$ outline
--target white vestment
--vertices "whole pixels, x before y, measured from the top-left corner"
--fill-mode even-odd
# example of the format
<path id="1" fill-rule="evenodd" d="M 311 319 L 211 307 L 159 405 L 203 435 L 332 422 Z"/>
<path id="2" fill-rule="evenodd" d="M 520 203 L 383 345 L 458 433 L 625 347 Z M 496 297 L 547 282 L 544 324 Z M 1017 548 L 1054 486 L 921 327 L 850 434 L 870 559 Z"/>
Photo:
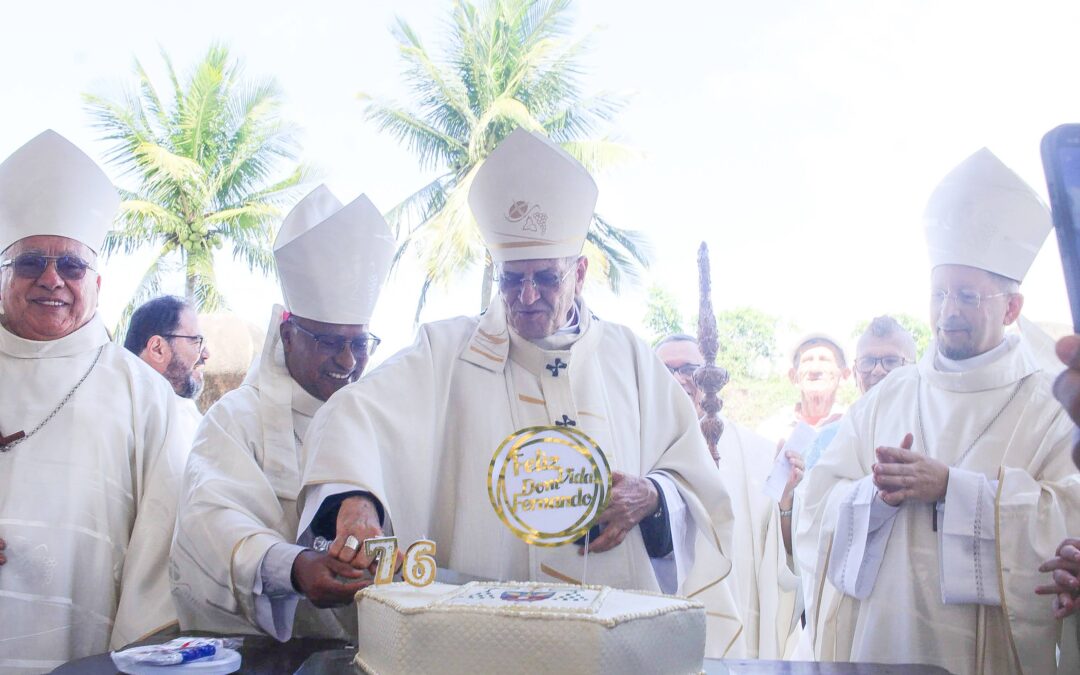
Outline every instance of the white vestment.
<path id="1" fill-rule="evenodd" d="M 1072 423 L 1051 395 L 1051 377 L 1040 371 L 1021 340 L 1011 335 L 996 359 L 961 373 L 941 370 L 933 348 L 916 365 L 898 369 L 859 400 L 844 419 L 839 432 L 801 488 L 802 508 L 797 525 L 796 551 L 803 574 L 813 574 L 814 597 L 808 603 L 808 624 L 816 658 L 823 660 L 924 663 L 941 666 L 955 673 L 1052 673 L 1055 669 L 1055 643 L 1062 625 L 1052 617 L 1050 600 L 1032 591 L 1049 579 L 1037 569 L 1068 533 L 1080 531 L 1080 477 L 1071 461 Z M 893 509 L 876 496 L 871 475 L 876 446 L 898 446 L 907 432 L 914 435 L 913 451 L 927 454 L 952 467 L 944 504 L 907 502 Z"/>
<path id="2" fill-rule="evenodd" d="M 794 648 L 801 606 L 798 577 L 794 573 L 783 543 L 778 503 L 763 492 L 765 480 L 771 471 L 776 448 L 774 443 L 725 419 L 724 430 L 717 447 L 720 456 L 719 471 L 731 497 L 734 515 L 733 584 L 744 628 L 737 650 L 729 657 L 773 660 L 786 658 Z"/>
<path id="3" fill-rule="evenodd" d="M 180 423 L 176 395 L 163 377 L 122 347 L 111 342 L 102 322 L 95 316 L 84 327 L 56 341 L 28 341 L 0 328 L 0 428 L 6 435 L 21 429 L 29 433 L 52 412 L 88 370 L 100 350 L 100 359 L 76 393 L 42 428 L 20 444 L 0 454 L 0 538 L 5 539 L 7 563 L 0 567 L 0 672 L 40 672 L 77 658 L 119 647 L 173 624 L 176 618 L 169 590 L 166 564 L 176 511 L 177 490 L 191 440 Z"/>
<path id="4" fill-rule="evenodd" d="M 273 319 L 269 328 L 265 346 L 241 387 L 226 394 L 207 411 L 192 448 L 185 473 L 171 562 L 173 590 L 182 628 L 232 633 L 266 632 L 282 641 L 294 636 L 355 639 L 355 610 L 351 607 L 336 611 L 316 608 L 292 589 L 289 571 L 299 548 L 293 545 L 297 529 L 296 499 L 299 488 L 298 445 L 321 402 L 301 388 L 287 372 L 279 334 L 279 319 Z M 283 557 L 276 592 L 263 589 L 276 580 L 263 578 L 263 562 L 274 546 Z M 276 307 L 274 317 L 281 317 L 282 308 Z"/>
<path id="5" fill-rule="evenodd" d="M 580 581 L 585 563 L 576 545 L 547 548 L 527 546 L 500 523 L 488 499 L 487 473 L 493 454 L 505 438 L 519 429 L 571 419 L 603 449 L 611 469 L 635 476 L 656 475 L 671 479 L 700 532 L 691 569 L 679 569 L 680 592 L 703 599 L 716 619 L 708 639 L 724 654 L 738 638 L 740 626 L 730 588 L 723 581 L 730 572 L 731 503 L 702 438 L 691 402 L 651 350 L 625 327 L 598 320 L 580 305 L 580 334 L 562 349 L 546 350 L 510 332 L 501 302 L 496 301 L 482 317 L 452 319 L 422 326 L 416 342 L 358 382 L 338 391 L 315 416 L 304 447 L 301 528 L 305 528 L 322 499 L 321 486 L 343 483 L 374 494 L 385 507 L 402 547 L 422 537 L 435 540 L 439 565 L 492 580 Z M 634 527 L 619 546 L 607 552 L 588 555 L 586 582 L 622 588 L 660 590 L 639 528 Z M 673 530 L 677 551 L 683 543 Z"/>

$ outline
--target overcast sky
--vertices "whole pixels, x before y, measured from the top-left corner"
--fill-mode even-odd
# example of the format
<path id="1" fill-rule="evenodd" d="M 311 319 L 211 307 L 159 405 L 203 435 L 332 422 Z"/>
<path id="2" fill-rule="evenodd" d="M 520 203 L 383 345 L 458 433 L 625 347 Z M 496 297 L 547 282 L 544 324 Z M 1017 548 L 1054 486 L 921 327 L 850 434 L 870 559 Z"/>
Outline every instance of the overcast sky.
<path id="1" fill-rule="evenodd" d="M 929 274 L 919 218 L 927 196 L 947 170 L 984 145 L 1045 194 L 1038 148 L 1041 135 L 1060 123 L 1080 120 L 1079 63 L 1075 57 L 1080 25 L 1080 3 L 1073 1 L 804 1 L 627 3 L 614 0 L 583 0 L 573 7 L 579 33 L 597 27 L 582 84 L 584 91 L 633 91 L 634 99 L 610 133 L 645 152 L 644 160 L 600 176 L 599 212 L 617 225 L 646 231 L 653 240 L 657 258 L 645 279 L 675 293 L 687 317 L 696 311 L 696 246 L 705 239 L 713 252 L 714 300 L 719 309 L 749 304 L 793 322 L 793 332 L 823 330 L 846 338 L 856 324 L 882 312 L 926 313 Z M 80 103 L 81 92 L 111 94 L 130 82 L 133 57 L 160 76 L 159 45 L 183 72 L 215 39 L 228 43 L 252 76 L 275 76 L 288 96 L 287 117 L 303 128 L 304 157 L 342 201 L 364 192 L 385 211 L 425 182 L 413 156 L 364 120 L 357 92 L 397 98 L 405 94 L 390 28 L 395 13 L 409 21 L 434 48 L 450 4 L 447 0 L 378 0 L 239 3 L 195 1 L 180 3 L 134 2 L 47 2 L 10 4 L 0 25 L 0 93 L 4 106 L 0 156 L 5 156 L 44 128 L 53 127 L 98 158 L 104 155 Z M 371 329 L 384 337 L 383 357 L 410 340 L 419 277 L 406 266 L 386 286 Z M 1060 264 L 1051 234 L 1025 284 L 1026 315 L 1034 321 L 1069 323 Z M 279 296 L 275 285 L 230 264 L 222 267 L 221 282 L 236 313 L 260 325 Z M 113 258 L 105 268 L 101 313 L 112 324 L 148 260 Z M 476 312 L 480 270 L 433 294 L 423 320 Z M 645 287 L 616 298 L 595 287 L 585 295 L 601 316 L 639 327 L 643 315 Z"/>

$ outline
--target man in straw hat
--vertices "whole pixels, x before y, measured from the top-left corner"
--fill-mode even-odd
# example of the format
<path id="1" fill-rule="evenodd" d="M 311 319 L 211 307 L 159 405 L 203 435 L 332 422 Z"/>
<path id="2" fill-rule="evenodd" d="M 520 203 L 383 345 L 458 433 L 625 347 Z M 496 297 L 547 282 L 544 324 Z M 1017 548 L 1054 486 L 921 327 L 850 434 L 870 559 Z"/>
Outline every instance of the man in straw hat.
<path id="1" fill-rule="evenodd" d="M 120 202 L 106 175 L 90 158 L 56 132 L 46 130 L 0 164 L 0 376 L 0 570 L 0 670 L 41 672 L 71 659 L 122 646 L 175 622 L 166 569 L 180 477 L 191 438 L 179 419 L 176 398 L 167 381 L 110 338 L 97 312 L 100 281 L 98 255 Z"/>
<path id="2" fill-rule="evenodd" d="M 896 370 L 856 403 L 805 483 L 796 543 L 802 569 L 814 574 L 815 597 L 809 599 L 807 616 L 816 658 L 824 660 L 926 663 L 958 673 L 1050 673 L 1056 669 L 1055 646 L 1061 627 L 1034 589 L 1040 582 L 1039 563 L 1052 555 L 1065 534 L 1080 527 L 1080 477 L 1068 458 L 1072 424 L 1051 396 L 1050 375 L 1040 371 L 1023 338 L 1004 331 L 1018 319 L 1024 302 L 1018 288 L 1050 229 L 1049 213 L 1031 189 L 988 150 L 983 148 L 950 172 L 933 192 L 925 213 L 931 268 L 930 316 L 936 341 L 915 367 Z"/>
<path id="3" fill-rule="evenodd" d="M 536 547 L 527 545 L 501 524 L 488 499 L 487 474 L 495 450 L 515 430 L 563 424 L 584 432 L 601 446 L 613 471 L 612 501 L 600 517 L 602 531 L 588 542 L 587 582 L 619 587 L 695 594 L 707 588 L 711 593 L 711 652 L 725 654 L 740 630 L 729 588 L 721 583 L 732 566 L 718 549 L 730 542 L 731 504 L 705 448 L 693 407 L 646 344 L 624 327 L 595 318 L 581 298 L 588 262 L 581 254 L 597 196 L 597 187 L 584 168 L 548 139 L 519 128 L 502 141 L 476 173 L 468 200 L 497 269 L 499 296 L 484 315 L 422 325 L 415 343 L 359 382 L 342 390 L 315 417 L 304 448 L 301 527 L 335 540 L 330 551 L 362 568 L 370 559 L 352 547 L 380 523 L 369 500 L 377 500 L 403 546 L 423 537 L 436 541 L 439 565 L 494 580 L 579 581 L 584 571 L 581 546 Z M 367 497 L 345 499 L 338 510 L 335 497 L 360 489 Z"/>
<path id="4" fill-rule="evenodd" d="M 224 632 L 264 632 L 284 641 L 293 635 L 355 638 L 355 612 L 336 613 L 319 608 L 348 601 L 371 577 L 324 552 L 295 545 L 297 522 L 296 499 L 300 486 L 299 449 L 313 416 L 333 393 L 359 378 L 379 340 L 367 329 L 396 245 L 382 216 L 364 195 L 343 206 L 325 186 L 319 186 L 289 212 L 273 246 L 286 307 L 274 306 L 264 348 L 241 387 L 225 395 L 208 411 L 198 433 L 186 471 L 172 559 L 173 589 L 183 627 Z"/>

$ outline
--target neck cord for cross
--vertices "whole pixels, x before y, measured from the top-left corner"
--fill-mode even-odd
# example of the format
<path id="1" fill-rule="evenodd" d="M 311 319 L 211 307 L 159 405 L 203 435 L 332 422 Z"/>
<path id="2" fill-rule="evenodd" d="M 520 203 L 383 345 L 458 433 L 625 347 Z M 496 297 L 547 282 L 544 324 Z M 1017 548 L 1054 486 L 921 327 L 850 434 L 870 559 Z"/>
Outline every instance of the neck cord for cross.
<path id="1" fill-rule="evenodd" d="M 68 393 L 63 398 L 47 417 L 46 417 L 35 427 L 29 432 L 19 437 L 0 447 L 0 452 L 6 452 L 35 435 L 41 429 L 59 412 L 72 397 L 89 376 L 99 361 L 105 345 L 102 345 L 98 350 L 89 368 Z"/>

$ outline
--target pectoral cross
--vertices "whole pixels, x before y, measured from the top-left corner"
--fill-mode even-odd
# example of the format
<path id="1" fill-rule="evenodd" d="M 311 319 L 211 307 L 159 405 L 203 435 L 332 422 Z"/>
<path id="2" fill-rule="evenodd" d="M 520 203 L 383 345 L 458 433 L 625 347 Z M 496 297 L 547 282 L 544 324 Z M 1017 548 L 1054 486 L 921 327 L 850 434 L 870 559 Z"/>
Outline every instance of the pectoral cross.
<path id="1" fill-rule="evenodd" d="M 567 369 L 567 363 L 562 362 L 560 358 L 556 358 L 553 364 L 548 364 L 544 366 L 551 372 L 553 377 L 558 377 L 560 369 Z"/>
<path id="2" fill-rule="evenodd" d="M 4 436 L 0 431 L 0 451 L 7 451 L 8 446 L 25 437 L 25 433 L 21 430 L 14 433 L 9 436 Z"/>

